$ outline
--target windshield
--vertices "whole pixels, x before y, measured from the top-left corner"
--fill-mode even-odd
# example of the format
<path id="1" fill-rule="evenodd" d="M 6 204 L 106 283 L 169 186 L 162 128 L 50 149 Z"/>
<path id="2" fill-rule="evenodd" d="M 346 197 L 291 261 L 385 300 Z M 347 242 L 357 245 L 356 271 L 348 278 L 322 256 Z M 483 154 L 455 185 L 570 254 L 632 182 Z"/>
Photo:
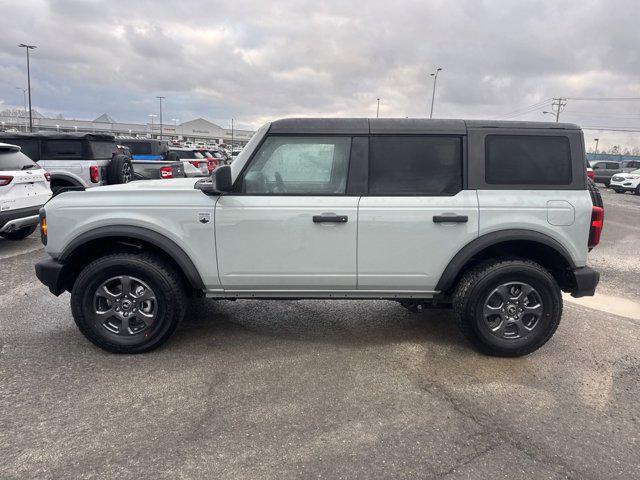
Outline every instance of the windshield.
<path id="1" fill-rule="evenodd" d="M 235 158 L 231 165 L 232 175 L 232 179 L 234 182 L 240 172 L 251 155 L 260 143 L 266 134 L 270 126 L 269 122 L 258 129 L 240 153 Z"/>
<path id="2" fill-rule="evenodd" d="M 0 171 L 6 171 L 25 170 L 35 168 L 37 168 L 37 164 L 28 157 L 19 151 L 11 150 L 0 150 Z"/>

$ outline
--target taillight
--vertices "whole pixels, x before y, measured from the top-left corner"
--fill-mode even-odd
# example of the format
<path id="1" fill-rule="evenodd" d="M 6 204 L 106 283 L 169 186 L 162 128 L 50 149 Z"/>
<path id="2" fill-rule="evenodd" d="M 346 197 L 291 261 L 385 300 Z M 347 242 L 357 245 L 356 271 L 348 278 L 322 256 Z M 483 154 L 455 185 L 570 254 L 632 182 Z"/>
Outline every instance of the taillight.
<path id="1" fill-rule="evenodd" d="M 586 175 L 587 173 L 587 177 L 593 181 L 595 181 L 595 172 L 592 170 L 587 170 Z"/>
<path id="2" fill-rule="evenodd" d="M 163 166 L 165 167 L 161 167 L 160 172 L 161 178 L 164 179 L 169 179 L 173 177 L 172 167 L 168 166 Z"/>
<path id="3" fill-rule="evenodd" d="M 41 208 L 39 211 L 40 223 L 41 241 L 45 246 L 47 243 L 47 229 L 46 212 L 44 208 Z"/>
<path id="4" fill-rule="evenodd" d="M 200 162 L 196 161 L 189 161 L 189 163 L 191 163 L 194 167 L 199 168 L 200 166 Z"/>
<path id="5" fill-rule="evenodd" d="M 599 244 L 604 220 L 604 209 L 601 207 L 593 206 L 592 209 L 591 221 L 588 244 L 588 248 L 593 248 Z"/>
<path id="6" fill-rule="evenodd" d="M 9 184 L 13 180 L 13 176 L 0 176 L 0 186 L 5 186 Z"/>
<path id="7" fill-rule="evenodd" d="M 46 181 L 50 182 L 51 180 L 51 176 L 49 172 L 45 172 L 44 175 Z"/>
<path id="8" fill-rule="evenodd" d="M 90 166 L 90 179 L 92 183 L 98 183 L 99 181 L 99 170 L 97 166 Z"/>

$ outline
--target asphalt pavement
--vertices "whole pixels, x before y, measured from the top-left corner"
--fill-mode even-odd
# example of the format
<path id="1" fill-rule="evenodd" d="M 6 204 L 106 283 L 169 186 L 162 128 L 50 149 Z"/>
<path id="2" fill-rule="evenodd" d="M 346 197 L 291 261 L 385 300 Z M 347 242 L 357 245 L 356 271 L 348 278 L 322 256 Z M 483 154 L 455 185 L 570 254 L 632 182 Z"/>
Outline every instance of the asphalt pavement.
<path id="1" fill-rule="evenodd" d="M 640 197 L 604 191 L 606 224 L 601 245 L 590 254 L 590 264 L 603 273 L 599 294 L 590 307 L 567 301 L 558 332 L 546 346 L 528 357 L 513 359 L 489 358 L 474 352 L 457 331 L 451 313 L 442 309 L 414 315 L 392 301 L 194 301 L 187 318 L 170 342 L 155 352 L 133 356 L 111 355 L 92 346 L 76 329 L 70 313 L 68 293 L 55 298 L 34 278 L 33 265 L 43 254 L 37 235 L 19 243 L 0 241 L 0 479 L 47 478 L 213 478 L 217 479 L 350 478 L 398 478 L 623 479 L 640 478 L 640 318 L 633 311 L 610 313 L 617 299 L 640 303 Z"/>

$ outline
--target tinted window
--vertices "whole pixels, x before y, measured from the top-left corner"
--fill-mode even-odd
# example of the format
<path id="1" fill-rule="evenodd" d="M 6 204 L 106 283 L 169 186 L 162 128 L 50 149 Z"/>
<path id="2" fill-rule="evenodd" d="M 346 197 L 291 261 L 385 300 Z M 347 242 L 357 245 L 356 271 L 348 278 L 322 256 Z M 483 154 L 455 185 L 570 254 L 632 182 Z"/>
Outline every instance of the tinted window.
<path id="1" fill-rule="evenodd" d="M 204 157 L 200 152 L 189 150 L 184 151 L 180 150 L 171 150 L 176 153 L 179 159 L 185 160 L 194 159 L 203 159 Z"/>
<path id="2" fill-rule="evenodd" d="M 371 137 L 370 148 L 369 193 L 376 195 L 452 195 L 462 190 L 462 140 L 458 137 L 419 137 L 415 136 L 397 137 L 380 137 Z"/>
<path id="3" fill-rule="evenodd" d="M 611 169 L 616 170 L 620 169 L 620 164 L 616 162 L 607 162 L 606 165 L 606 169 Z"/>
<path id="4" fill-rule="evenodd" d="M 82 141 L 66 140 L 48 140 L 43 142 L 43 157 L 46 158 L 73 159 L 82 158 Z"/>
<path id="5" fill-rule="evenodd" d="M 131 153 L 135 155 L 150 155 L 152 152 L 151 144 L 142 142 L 120 142 L 124 145 L 130 148 Z"/>
<path id="6" fill-rule="evenodd" d="M 113 142 L 91 142 L 92 157 L 95 159 L 110 159 L 117 148 L 117 145 Z"/>
<path id="7" fill-rule="evenodd" d="M 557 136 L 528 136 L 512 135 L 508 136 L 488 135 L 486 139 L 486 168 L 485 175 L 487 184 L 512 185 L 566 185 L 572 183 L 571 155 L 568 138 Z"/>
<path id="8" fill-rule="evenodd" d="M 251 194 L 326 194 L 344 194 L 346 190 L 346 182 L 351 141 L 351 137 L 278 137 L 268 137 L 252 160 L 243 178 L 242 191 Z"/>
<path id="9" fill-rule="evenodd" d="M 605 163 L 603 162 L 598 162 L 600 163 L 595 163 L 592 168 L 595 170 L 600 169 L 604 169 L 605 167 Z"/>
<path id="10" fill-rule="evenodd" d="M 31 159 L 35 161 L 40 160 L 40 141 L 36 139 L 30 139 L 18 137 L 19 138 L 2 138 L 0 141 L 6 143 L 17 145 L 21 147 L 22 153 L 26 155 Z"/>
<path id="11" fill-rule="evenodd" d="M 19 151 L 5 150 L 0 150 L 0 171 L 23 170 L 34 168 L 37 168 L 36 164 L 28 157 Z"/>

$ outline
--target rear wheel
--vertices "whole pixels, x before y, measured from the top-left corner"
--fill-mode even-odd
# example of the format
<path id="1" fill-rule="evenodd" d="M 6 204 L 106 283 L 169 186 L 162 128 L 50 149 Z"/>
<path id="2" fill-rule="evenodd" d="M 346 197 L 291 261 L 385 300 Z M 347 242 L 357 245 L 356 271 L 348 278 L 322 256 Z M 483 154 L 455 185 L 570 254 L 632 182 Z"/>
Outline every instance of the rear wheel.
<path id="1" fill-rule="evenodd" d="M 37 224 L 32 226 L 26 227 L 10 232 L 6 232 L 0 233 L 0 237 L 1 235 L 3 239 L 15 241 L 22 240 L 26 238 L 32 234 L 36 230 Z"/>
<path id="2" fill-rule="evenodd" d="M 181 279 L 173 267 L 155 255 L 145 254 L 113 254 L 101 258 L 88 265 L 79 275 L 72 290 L 71 305 L 75 322 L 86 338 L 99 347 L 114 353 L 140 353 L 158 347 L 169 338 L 184 315 L 186 307 L 185 292 Z"/>
<path id="3" fill-rule="evenodd" d="M 454 295 L 453 304 L 461 332 L 483 353 L 496 356 L 522 356 L 537 350 L 549 340 L 558 327 L 562 311 L 562 300 L 559 287 L 551 274 L 538 264 L 525 260 L 494 260 L 486 263 L 466 273 L 460 281 Z"/>

